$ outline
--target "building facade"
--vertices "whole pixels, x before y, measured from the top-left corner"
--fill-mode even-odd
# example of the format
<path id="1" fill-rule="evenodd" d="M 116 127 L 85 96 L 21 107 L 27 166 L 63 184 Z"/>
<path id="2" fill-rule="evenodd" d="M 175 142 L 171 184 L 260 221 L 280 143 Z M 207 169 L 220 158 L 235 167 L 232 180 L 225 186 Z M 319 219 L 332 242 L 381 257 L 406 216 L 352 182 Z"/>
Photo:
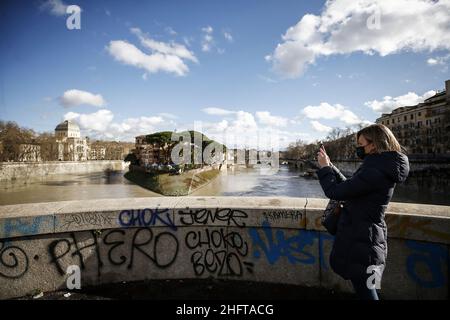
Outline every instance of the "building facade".
<path id="1" fill-rule="evenodd" d="M 167 143 L 163 145 L 156 143 L 148 143 L 146 139 L 146 135 L 143 135 L 135 137 L 136 144 L 135 142 L 135 149 L 136 155 L 142 166 L 145 166 L 153 164 L 168 164 L 170 161 L 170 152 L 168 152 L 169 145 Z"/>
<path id="2" fill-rule="evenodd" d="M 415 106 L 406 106 L 397 108 L 388 114 L 384 114 L 376 120 L 376 123 L 383 124 L 390 128 L 398 140 L 400 144 L 406 148 L 409 155 L 413 156 L 440 157 L 450 157 L 450 80 L 445 81 L 445 90 L 438 93 Z"/>
<path id="3" fill-rule="evenodd" d="M 19 154 L 18 161 L 25 162 L 40 162 L 41 160 L 41 146 L 37 143 L 30 143 L 26 144 L 20 144 L 19 147 Z"/>
<path id="4" fill-rule="evenodd" d="M 89 152 L 88 138 L 82 138 L 79 127 L 76 123 L 69 120 L 67 120 L 57 125 L 55 129 L 55 140 L 57 147 L 57 160 L 62 161 L 84 161 L 88 160 Z"/>

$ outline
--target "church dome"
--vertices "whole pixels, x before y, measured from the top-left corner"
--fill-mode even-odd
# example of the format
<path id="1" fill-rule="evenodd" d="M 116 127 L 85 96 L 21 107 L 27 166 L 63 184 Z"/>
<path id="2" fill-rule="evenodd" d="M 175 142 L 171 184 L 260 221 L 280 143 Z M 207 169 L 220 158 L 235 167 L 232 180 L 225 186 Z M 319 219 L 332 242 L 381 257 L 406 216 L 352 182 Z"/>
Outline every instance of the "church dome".
<path id="1" fill-rule="evenodd" d="M 78 125 L 74 122 L 69 120 L 65 120 L 65 121 L 61 123 L 56 126 L 55 131 L 65 131 L 74 130 L 78 131 L 80 130 Z"/>

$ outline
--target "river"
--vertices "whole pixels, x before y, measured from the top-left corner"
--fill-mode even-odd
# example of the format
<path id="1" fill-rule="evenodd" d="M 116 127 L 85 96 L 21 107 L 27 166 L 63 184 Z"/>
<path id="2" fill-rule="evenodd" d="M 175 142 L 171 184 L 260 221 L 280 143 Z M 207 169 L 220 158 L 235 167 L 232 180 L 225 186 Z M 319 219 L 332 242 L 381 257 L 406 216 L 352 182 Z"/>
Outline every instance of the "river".
<path id="1" fill-rule="evenodd" d="M 68 200 L 82 200 L 108 198 L 151 197 L 160 195 L 130 182 L 122 176 L 125 172 L 100 173 L 69 175 L 60 175 L 50 176 L 41 181 L 30 183 L 18 180 L 11 184 L 3 184 L 0 193 L 0 205 L 61 201 Z M 314 179 L 299 177 L 299 171 L 286 165 L 280 165 L 279 170 L 273 171 L 261 169 L 239 169 L 224 171 L 214 180 L 191 194 L 193 196 L 282 196 L 293 197 L 326 198 L 318 181 Z M 450 205 L 449 195 L 433 193 L 428 190 L 410 190 L 398 184 L 395 191 L 392 201 L 431 204 Z"/>

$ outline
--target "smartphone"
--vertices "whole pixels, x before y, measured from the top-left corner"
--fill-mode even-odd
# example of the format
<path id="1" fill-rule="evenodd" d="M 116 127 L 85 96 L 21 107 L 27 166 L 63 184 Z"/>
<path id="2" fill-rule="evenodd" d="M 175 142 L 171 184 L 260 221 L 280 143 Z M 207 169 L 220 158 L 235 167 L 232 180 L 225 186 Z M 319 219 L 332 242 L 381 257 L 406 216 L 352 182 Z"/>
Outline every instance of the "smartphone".
<path id="1" fill-rule="evenodd" d="M 321 142 L 319 148 L 318 152 L 323 148 L 325 150 L 323 142 L 322 144 Z"/>

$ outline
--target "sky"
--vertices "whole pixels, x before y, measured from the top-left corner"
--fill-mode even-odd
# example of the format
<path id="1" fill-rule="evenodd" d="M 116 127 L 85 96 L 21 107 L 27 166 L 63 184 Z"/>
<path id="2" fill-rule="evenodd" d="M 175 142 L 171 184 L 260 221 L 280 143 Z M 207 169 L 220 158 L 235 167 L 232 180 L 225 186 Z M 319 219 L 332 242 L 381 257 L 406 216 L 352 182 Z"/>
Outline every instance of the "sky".
<path id="1" fill-rule="evenodd" d="M 44 0 L 2 0 L 0 6 L 0 120 L 15 122 L 38 132 L 52 132 L 57 124 L 65 120 L 72 120 L 80 126 L 82 135 L 106 140 L 133 141 L 135 136 L 165 130 L 198 130 L 230 147 L 249 147 L 278 150 L 299 139 L 309 142 L 325 138 L 332 128 L 342 128 L 373 123 L 382 114 L 404 105 L 414 105 L 445 88 L 445 80 L 450 79 L 450 0 L 360 0 L 309 1 L 291 0 L 189 0 L 114 1 Z"/>

